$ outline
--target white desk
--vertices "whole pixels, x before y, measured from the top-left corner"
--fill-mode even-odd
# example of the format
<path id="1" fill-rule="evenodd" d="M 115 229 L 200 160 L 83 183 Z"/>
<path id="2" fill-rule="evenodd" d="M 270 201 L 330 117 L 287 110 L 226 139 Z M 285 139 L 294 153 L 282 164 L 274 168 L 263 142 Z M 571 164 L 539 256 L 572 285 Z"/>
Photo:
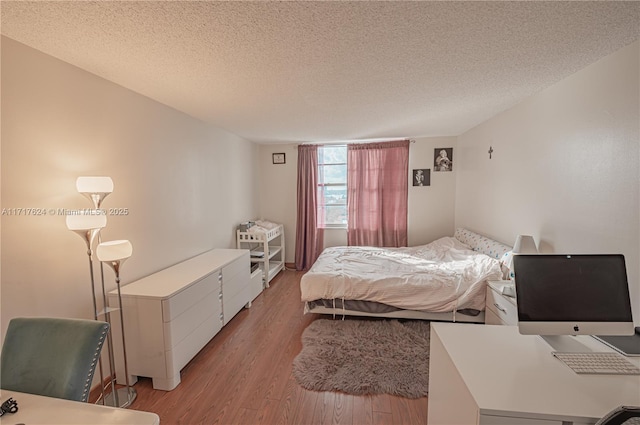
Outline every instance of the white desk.
<path id="1" fill-rule="evenodd" d="M 18 403 L 18 410 L 15 414 L 8 413 L 0 417 L 0 424 L 12 425 L 17 424 L 34 425 L 38 424 L 91 425 L 158 425 L 160 421 L 158 415 L 154 413 L 105 406 L 17 392 L 2 389 L 0 393 L 2 403 L 11 397 Z"/>
<path id="2" fill-rule="evenodd" d="M 476 325 L 456 323 L 432 323 L 430 349 L 428 415 L 428 425 L 445 424 L 546 424 L 592 424 L 619 405 L 640 405 L 640 376 L 626 375 L 578 375 L 551 354 L 552 348 L 538 336 L 520 335 L 516 326 Z M 585 335 L 579 339 L 599 351 L 609 351 L 608 347 Z M 640 366 L 640 358 L 629 358 L 632 363 Z"/>

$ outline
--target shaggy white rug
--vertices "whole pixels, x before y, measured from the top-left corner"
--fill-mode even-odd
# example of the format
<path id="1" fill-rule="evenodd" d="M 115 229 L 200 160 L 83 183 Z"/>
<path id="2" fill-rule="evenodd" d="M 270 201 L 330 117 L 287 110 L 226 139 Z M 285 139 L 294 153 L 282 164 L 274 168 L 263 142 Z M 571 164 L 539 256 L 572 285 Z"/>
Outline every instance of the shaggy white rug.
<path id="1" fill-rule="evenodd" d="M 428 372 L 430 323 L 425 321 L 371 320 L 340 320 L 318 319 L 311 323 L 302 334 L 302 350 L 293 361 L 293 374 L 299 384 L 304 388 L 317 391 L 339 391 L 356 395 L 385 393 L 411 398 L 418 398 L 428 395 Z"/>

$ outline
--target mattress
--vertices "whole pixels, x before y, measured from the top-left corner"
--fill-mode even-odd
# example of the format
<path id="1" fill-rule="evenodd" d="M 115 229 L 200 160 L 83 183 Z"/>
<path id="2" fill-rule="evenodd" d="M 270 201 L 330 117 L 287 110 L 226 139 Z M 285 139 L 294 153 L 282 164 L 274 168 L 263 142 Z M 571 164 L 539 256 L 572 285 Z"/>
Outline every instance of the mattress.
<path id="1" fill-rule="evenodd" d="M 352 247 L 333 247 L 325 249 L 311 268 L 301 279 L 301 293 L 303 302 L 332 299 L 371 301 L 400 309 L 434 312 L 448 312 L 465 309 L 484 310 L 487 280 L 499 280 L 503 276 L 499 260 L 473 250 L 453 237 L 443 237 L 427 245 L 405 248 Z"/>

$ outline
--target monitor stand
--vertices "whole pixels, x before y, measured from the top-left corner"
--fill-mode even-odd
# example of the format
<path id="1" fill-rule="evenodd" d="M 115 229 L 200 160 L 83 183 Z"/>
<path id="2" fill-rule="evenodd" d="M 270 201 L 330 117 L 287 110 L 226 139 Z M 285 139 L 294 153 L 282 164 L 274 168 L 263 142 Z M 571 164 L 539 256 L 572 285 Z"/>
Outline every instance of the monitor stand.
<path id="1" fill-rule="evenodd" d="M 569 335 L 540 335 L 540 337 L 552 347 L 554 351 L 568 353 L 574 352 L 585 353 L 589 353 L 594 351 L 587 346 L 582 343 L 573 336 Z"/>

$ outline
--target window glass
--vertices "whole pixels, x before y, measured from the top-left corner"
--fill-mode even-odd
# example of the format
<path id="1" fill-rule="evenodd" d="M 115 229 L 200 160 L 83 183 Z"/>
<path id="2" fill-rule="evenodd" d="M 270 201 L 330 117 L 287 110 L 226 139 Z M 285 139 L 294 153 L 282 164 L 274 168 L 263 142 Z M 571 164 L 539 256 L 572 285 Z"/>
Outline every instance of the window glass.
<path id="1" fill-rule="evenodd" d="M 318 152 L 318 217 L 324 217 L 324 227 L 329 228 L 335 227 L 342 228 L 346 228 L 347 224 L 347 149 L 346 145 L 333 145 L 319 147 Z"/>

